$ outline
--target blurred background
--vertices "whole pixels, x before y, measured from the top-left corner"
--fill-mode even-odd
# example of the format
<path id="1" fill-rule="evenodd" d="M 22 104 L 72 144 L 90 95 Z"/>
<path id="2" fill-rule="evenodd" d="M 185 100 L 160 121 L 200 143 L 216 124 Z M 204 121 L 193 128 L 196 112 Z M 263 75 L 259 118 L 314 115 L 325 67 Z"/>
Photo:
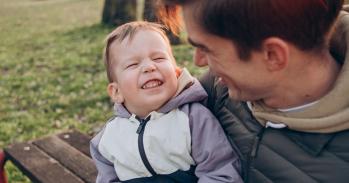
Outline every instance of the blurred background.
<path id="1" fill-rule="evenodd" d="M 151 0 L 104 0 L 0 0 L 0 150 L 12 143 L 25 141 L 41 137 L 46 135 L 75 129 L 87 134 L 93 135 L 113 114 L 112 105 L 106 93 L 107 80 L 102 59 L 102 51 L 105 37 L 117 24 L 136 19 L 145 19 L 154 21 Z M 194 67 L 192 61 L 192 47 L 185 43 L 185 33 L 179 38 L 172 37 L 173 48 L 175 56 L 179 65 L 188 68 L 196 77 L 205 71 Z M 5 168 L 10 183 L 19 183 L 30 181 L 8 161 Z"/>
<path id="2" fill-rule="evenodd" d="M 146 5 L 141 0 L 0 0 L 0 150 L 11 143 L 26 141 L 47 135 L 75 129 L 91 135 L 112 116 L 112 105 L 106 93 L 107 80 L 102 59 L 102 51 L 105 37 L 116 25 L 129 20 L 142 18 L 143 9 Z M 197 77 L 202 71 L 193 67 L 191 61 L 192 49 L 189 44 L 178 44 L 173 47 L 179 65 L 188 67 Z M 6 171 L 10 183 L 30 182 L 11 163 L 7 161 Z M 146 14 L 151 18 L 152 12 L 149 8 Z"/>

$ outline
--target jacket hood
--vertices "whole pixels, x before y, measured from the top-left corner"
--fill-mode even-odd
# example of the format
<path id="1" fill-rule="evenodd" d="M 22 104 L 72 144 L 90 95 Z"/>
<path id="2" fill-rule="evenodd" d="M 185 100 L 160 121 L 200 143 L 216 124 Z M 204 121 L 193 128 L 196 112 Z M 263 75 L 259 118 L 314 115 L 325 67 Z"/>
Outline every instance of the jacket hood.
<path id="1" fill-rule="evenodd" d="M 196 78 L 192 77 L 188 70 L 185 67 L 178 78 L 178 88 L 175 95 L 160 108 L 156 111 L 150 112 L 153 113 L 166 113 L 185 104 L 195 102 L 199 102 L 206 98 L 207 97 L 207 93 L 206 92 L 200 83 Z M 115 103 L 114 108 L 116 115 L 120 117 L 129 118 L 135 114 L 131 114 L 124 106 L 125 105 Z"/>
<path id="2" fill-rule="evenodd" d="M 342 64 L 342 67 L 337 79 L 332 90 L 313 105 L 308 107 L 301 111 L 297 112 L 284 113 L 267 107 L 259 102 L 253 102 L 252 111 L 254 115 L 261 124 L 265 126 L 267 121 L 271 121 L 274 123 L 282 123 L 288 126 L 288 128 L 299 131 L 325 133 L 336 132 L 349 129 L 349 55 L 344 53 L 349 53 L 349 51 L 346 45 L 349 43 L 349 14 L 345 12 L 341 12 L 335 31 L 331 40 L 331 53 L 338 62 Z"/>

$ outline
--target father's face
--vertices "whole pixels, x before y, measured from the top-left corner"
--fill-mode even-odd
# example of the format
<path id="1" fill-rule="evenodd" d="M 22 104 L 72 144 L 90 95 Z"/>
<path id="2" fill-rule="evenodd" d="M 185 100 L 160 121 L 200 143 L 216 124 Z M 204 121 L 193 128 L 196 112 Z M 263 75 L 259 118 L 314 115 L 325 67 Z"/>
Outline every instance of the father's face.
<path id="1" fill-rule="evenodd" d="M 271 85 L 266 78 L 267 78 L 263 63 L 259 60 L 263 59 L 263 54 L 258 52 L 253 52 L 250 60 L 241 60 L 238 55 L 236 47 L 232 41 L 206 32 L 198 23 L 193 13 L 196 7 L 195 4 L 187 4 L 183 6 L 183 13 L 184 21 L 188 35 L 188 41 L 195 47 L 194 60 L 195 64 L 200 67 L 209 66 L 210 70 L 219 78 L 220 82 L 228 87 L 230 97 L 237 100 L 248 101 L 257 100 L 266 97 Z"/>

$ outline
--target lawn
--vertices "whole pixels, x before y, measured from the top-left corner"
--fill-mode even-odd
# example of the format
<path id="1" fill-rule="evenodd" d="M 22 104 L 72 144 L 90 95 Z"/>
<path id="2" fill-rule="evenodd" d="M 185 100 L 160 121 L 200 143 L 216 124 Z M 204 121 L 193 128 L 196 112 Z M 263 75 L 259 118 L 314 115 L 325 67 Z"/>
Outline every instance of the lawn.
<path id="1" fill-rule="evenodd" d="M 103 0 L 18 0 L 10 1 L 2 0 L 0 7 L 0 113 L 0 149 L 11 143 L 24 141 L 72 129 L 76 129 L 88 134 L 92 134 L 112 115 L 111 104 L 106 93 L 106 86 L 107 82 L 101 55 L 104 37 L 112 28 L 100 24 L 101 15 L 103 4 Z M 175 55 L 180 65 L 188 67 L 196 76 L 204 71 L 195 69 L 190 61 L 192 49 L 189 45 L 174 46 Z M 11 163 L 7 163 L 6 170 L 11 183 L 29 182 Z"/>

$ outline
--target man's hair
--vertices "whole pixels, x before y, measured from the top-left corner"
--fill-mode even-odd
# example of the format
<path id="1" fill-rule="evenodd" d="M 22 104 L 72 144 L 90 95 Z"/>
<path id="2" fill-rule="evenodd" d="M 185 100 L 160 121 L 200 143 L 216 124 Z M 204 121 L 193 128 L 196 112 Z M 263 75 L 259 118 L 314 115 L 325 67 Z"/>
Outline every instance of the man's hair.
<path id="1" fill-rule="evenodd" d="M 165 32 L 165 27 L 161 24 L 143 21 L 136 21 L 132 22 L 126 23 L 118 27 L 111 32 L 106 38 L 106 44 L 104 49 L 103 54 L 104 63 L 106 68 L 108 80 L 110 83 L 114 81 L 114 76 L 112 67 L 113 63 L 111 58 L 110 57 L 110 47 L 113 42 L 121 43 L 121 42 L 127 38 L 128 38 L 128 41 L 132 41 L 136 33 L 137 33 L 141 30 L 149 30 L 157 32 L 161 35 L 168 45 L 169 47 L 170 56 L 173 57 L 172 52 L 170 46 L 170 42 Z M 174 58 L 170 58 L 174 61 L 175 63 Z M 144 45 L 147 46 L 152 46 L 150 45 Z"/>
<path id="2" fill-rule="evenodd" d="M 229 39 L 236 44 L 240 58 L 244 59 L 248 59 L 252 50 L 259 50 L 263 41 L 269 37 L 278 37 L 293 44 L 298 48 L 305 51 L 320 49 L 327 46 L 330 32 L 343 4 L 343 0 L 248 0 L 158 0 L 158 16 L 170 28 L 178 28 L 180 19 L 172 14 L 177 13 L 180 7 L 189 3 L 196 3 L 196 8 L 193 13 L 195 20 L 206 32 L 225 38 Z"/>

